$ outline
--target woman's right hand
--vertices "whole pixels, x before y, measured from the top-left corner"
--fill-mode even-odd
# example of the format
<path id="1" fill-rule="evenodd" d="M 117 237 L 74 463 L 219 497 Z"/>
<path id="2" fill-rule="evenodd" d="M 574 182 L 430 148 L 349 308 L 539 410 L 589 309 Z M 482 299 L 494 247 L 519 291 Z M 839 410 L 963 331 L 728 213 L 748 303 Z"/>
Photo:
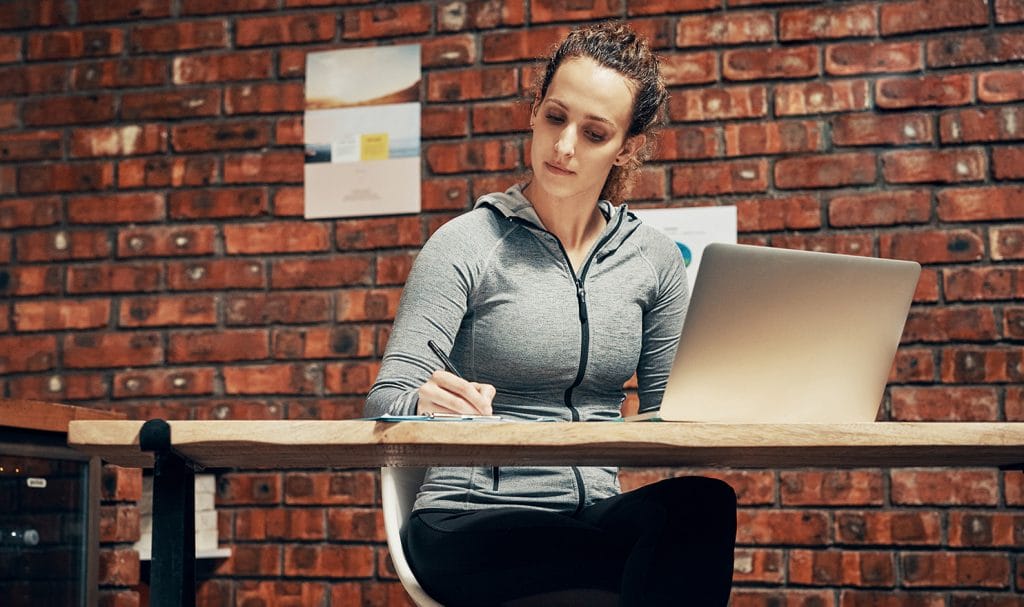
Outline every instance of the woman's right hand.
<path id="1" fill-rule="evenodd" d="M 495 387 L 489 384 L 470 382 L 447 371 L 436 370 L 427 381 L 418 388 L 417 414 L 442 413 L 472 415 L 492 415 L 492 400 L 496 393 Z"/>

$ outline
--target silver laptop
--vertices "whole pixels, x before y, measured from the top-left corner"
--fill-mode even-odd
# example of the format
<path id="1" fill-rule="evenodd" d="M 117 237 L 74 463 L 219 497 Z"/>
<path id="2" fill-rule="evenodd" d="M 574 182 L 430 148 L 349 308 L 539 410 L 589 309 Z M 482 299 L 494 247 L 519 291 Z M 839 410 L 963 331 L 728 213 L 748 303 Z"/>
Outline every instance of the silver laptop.
<path id="1" fill-rule="evenodd" d="M 922 267 L 914 262 L 743 245 L 717 244 L 706 246 L 658 418 L 669 421 L 777 423 L 866 422 L 875 421 Z"/>

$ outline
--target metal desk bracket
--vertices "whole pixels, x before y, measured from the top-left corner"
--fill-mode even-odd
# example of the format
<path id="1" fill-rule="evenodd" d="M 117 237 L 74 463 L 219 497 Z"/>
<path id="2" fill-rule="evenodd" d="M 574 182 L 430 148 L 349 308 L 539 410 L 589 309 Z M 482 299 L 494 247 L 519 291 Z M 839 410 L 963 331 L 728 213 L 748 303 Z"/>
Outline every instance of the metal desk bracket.
<path id="1" fill-rule="evenodd" d="M 195 471 L 201 468 L 171 448 L 171 427 L 164 419 L 153 419 L 144 423 L 139 434 L 140 450 L 154 452 L 152 556 L 150 587 L 150 607 L 194 607 L 196 599 L 195 577 Z"/>

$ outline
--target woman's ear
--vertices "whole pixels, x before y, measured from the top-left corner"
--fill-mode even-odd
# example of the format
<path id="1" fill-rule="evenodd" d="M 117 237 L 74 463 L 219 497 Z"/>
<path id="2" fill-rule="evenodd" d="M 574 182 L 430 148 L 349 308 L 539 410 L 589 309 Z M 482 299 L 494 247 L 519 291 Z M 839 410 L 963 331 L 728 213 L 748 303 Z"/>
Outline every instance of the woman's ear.
<path id="1" fill-rule="evenodd" d="M 540 102 L 536 101 L 532 104 L 531 108 L 529 121 L 529 125 L 531 129 L 534 127 L 537 114 L 539 110 L 539 103 Z"/>
<path id="2" fill-rule="evenodd" d="M 646 135 L 641 134 L 627 138 L 615 159 L 613 164 L 617 166 L 623 166 L 629 163 L 639 153 L 646 141 Z"/>

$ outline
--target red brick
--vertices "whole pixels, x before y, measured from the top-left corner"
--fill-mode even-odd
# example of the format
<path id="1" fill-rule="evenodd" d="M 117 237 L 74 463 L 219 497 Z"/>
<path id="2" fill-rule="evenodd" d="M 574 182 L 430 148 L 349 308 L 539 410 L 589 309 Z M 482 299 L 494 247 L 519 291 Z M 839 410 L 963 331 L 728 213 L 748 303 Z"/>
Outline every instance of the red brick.
<path id="1" fill-rule="evenodd" d="M 509 140 L 494 140 L 472 141 L 464 143 L 434 143 L 427 148 L 426 157 L 428 165 L 434 173 L 441 174 L 482 171 L 499 171 L 513 169 L 520 165 L 520 158 L 518 142 Z"/>
<path id="2" fill-rule="evenodd" d="M 984 349 L 979 347 L 958 346 L 944 349 L 942 353 L 942 380 L 948 383 L 998 383 L 1002 382 L 1017 383 L 1024 381 L 1024 370 L 1019 349 L 995 348 Z"/>
<path id="3" fill-rule="evenodd" d="M 280 473 L 238 473 L 230 472 L 217 476 L 216 501 L 218 506 L 230 506 L 280 504 L 282 496 L 282 479 Z"/>
<path id="4" fill-rule="evenodd" d="M 385 542 L 386 538 L 382 514 L 379 509 L 357 508 L 335 508 L 329 510 L 327 514 L 327 537 L 332 540 L 364 542 L 368 541 Z"/>
<path id="5" fill-rule="evenodd" d="M 121 120 L 165 119 L 170 118 L 192 118 L 218 115 L 220 111 L 221 93 L 219 88 L 200 89 L 185 89 L 155 92 L 123 93 L 121 104 Z"/>
<path id="6" fill-rule="evenodd" d="M 1005 23 L 1020 22 L 1024 21 L 1024 3 L 1020 0 L 995 0 L 996 23 Z"/>
<path id="7" fill-rule="evenodd" d="M 676 30 L 676 44 L 681 47 L 749 44 L 761 42 L 770 42 L 774 40 L 775 28 L 775 20 L 771 14 L 755 12 L 736 12 L 732 13 L 680 17 Z"/>
<path id="8" fill-rule="evenodd" d="M 686 122 L 763 117 L 767 115 L 767 105 L 766 88 L 762 86 L 734 86 L 702 89 L 689 89 L 671 92 L 669 100 L 669 114 L 672 121 Z"/>
<path id="9" fill-rule="evenodd" d="M 269 83 L 265 82 L 229 86 L 225 88 L 224 109 L 227 114 L 256 114 L 290 112 L 301 112 L 304 108 L 304 90 L 301 83 L 284 82 L 280 83 Z"/>
<path id="10" fill-rule="evenodd" d="M 108 162 L 81 162 L 47 165 L 27 165 L 19 167 L 17 175 L 18 192 L 25 194 L 56 192 L 93 191 L 109 189 L 113 184 L 113 165 Z"/>
<path id="11" fill-rule="evenodd" d="M 891 491 L 890 500 L 895 505 L 996 505 L 999 497 L 998 472 L 993 470 L 973 470 L 967 469 L 953 470 L 895 469 L 890 472 Z"/>
<path id="12" fill-rule="evenodd" d="M 0 373 L 8 374 L 13 373 L 43 371 L 55 368 L 57 360 L 57 345 L 55 336 L 18 336 L 0 335 Z"/>
<path id="13" fill-rule="evenodd" d="M 855 37 L 875 37 L 878 33 L 877 7 L 864 4 L 849 7 L 835 8 L 820 8 L 798 9 L 783 11 L 779 17 L 779 39 L 785 41 L 844 38 Z"/>
<path id="14" fill-rule="evenodd" d="M 14 326 L 19 331 L 62 331 L 72 329 L 93 329 L 107 326 L 110 321 L 111 301 L 104 299 L 94 299 L 81 301 L 67 300 L 18 302 L 14 304 Z"/>
<path id="15" fill-rule="evenodd" d="M 275 119 L 273 130 L 273 141 L 278 145 L 302 145 L 304 142 L 304 132 L 303 119 L 300 117 L 290 117 Z"/>
<path id="16" fill-rule="evenodd" d="M 115 586 L 132 586 L 138 584 L 140 577 L 140 564 L 138 551 L 131 547 L 125 548 L 101 548 L 99 552 L 98 579 L 100 585 Z"/>
<path id="17" fill-rule="evenodd" d="M 444 106 L 427 106 L 422 109 L 421 120 L 421 133 L 424 138 L 457 137 L 463 137 L 469 134 L 469 108 L 461 106 L 446 105 Z M 503 126 L 499 121 L 499 126 Z"/>
<path id="18" fill-rule="evenodd" d="M 290 472 L 286 474 L 284 486 L 284 503 L 291 505 L 332 505 L 336 506 L 359 505 L 374 505 L 377 495 L 377 472 L 361 471 L 345 471 L 343 472 Z"/>
<path id="19" fill-rule="evenodd" d="M 896 592 L 892 590 L 876 591 L 842 590 L 840 597 L 840 607 L 946 607 L 946 595 L 937 593 L 916 593 Z"/>
<path id="20" fill-rule="evenodd" d="M 513 25 L 522 25 L 525 20 L 524 3 L 514 1 L 471 0 L 454 4 L 438 5 L 437 10 L 438 30 L 443 31 L 460 31 L 468 29 L 491 29 L 497 27 Z"/>
<path id="21" fill-rule="evenodd" d="M 530 23 L 547 23 L 561 21 L 574 21 L 612 18 L 620 15 L 623 4 L 621 0 L 593 0 L 587 3 L 569 4 L 555 0 L 534 0 L 531 4 Z"/>
<path id="22" fill-rule="evenodd" d="M 226 122 L 187 124 L 173 127 L 171 131 L 172 148 L 178 152 L 194 152 L 265 147 L 270 142 L 270 123 L 265 121 L 251 121 L 226 123 Z"/>
<path id="23" fill-rule="evenodd" d="M 203 186 L 212 183 L 216 178 L 219 168 L 219 160 L 212 157 L 196 156 L 180 157 L 160 157 L 123 160 L 118 163 L 118 186 L 122 189 L 169 186 Z"/>
<path id="24" fill-rule="evenodd" d="M 995 388 L 945 387 L 891 387 L 890 391 L 891 397 L 891 416 L 894 421 L 997 421 L 999 417 L 999 399 Z"/>
<path id="25" fill-rule="evenodd" d="M 16 296 L 47 295 L 56 295 L 60 293 L 62 284 L 62 275 L 61 268 L 47 264 L 48 265 L 16 266 L 7 269 L 8 281 L 5 290 L 7 295 Z"/>
<path id="26" fill-rule="evenodd" d="M 426 38 L 418 42 L 421 46 L 421 60 L 423 68 L 463 66 L 476 63 L 478 55 L 476 43 L 474 36 L 466 34 L 447 36 L 437 35 Z M 443 11 L 445 7 L 438 7 L 439 11 Z"/>
<path id="27" fill-rule="evenodd" d="M 284 556 L 284 575 L 299 577 L 325 577 L 333 575 L 340 571 L 345 572 L 346 577 L 368 577 L 374 574 L 373 550 L 371 546 L 315 545 L 286 546 Z"/>
<path id="28" fill-rule="evenodd" d="M 2 86 L 0 90 L 5 96 L 25 96 L 35 94 L 49 94 L 67 92 L 69 80 L 68 76 L 69 68 L 65 65 L 55 64 L 53 65 L 34 65 L 0 68 L 0 82 Z M 61 102 L 57 100 L 50 100 L 54 106 Z"/>
<path id="29" fill-rule="evenodd" d="M 304 192 L 302 188 L 284 187 L 277 187 L 273 199 L 273 215 L 280 217 L 302 217 L 304 214 Z"/>
<path id="30" fill-rule="evenodd" d="M 923 55 L 920 44 L 916 42 L 906 42 L 884 43 L 872 42 L 870 43 L 844 43 L 827 46 L 825 50 L 825 69 L 828 74 L 844 76 L 872 73 L 914 72 L 923 69 Z"/>
<path id="31" fill-rule="evenodd" d="M 938 195 L 938 218 L 943 221 L 975 221 L 1008 220 L 1024 218 L 1024 187 L 980 187 L 976 188 L 954 188 L 941 190 Z"/>
<path id="32" fill-rule="evenodd" d="M 173 219 L 206 219 L 261 216 L 267 214 L 269 205 L 267 191 L 263 188 L 216 188 L 218 189 L 194 190 L 190 189 L 172 191 L 168 200 L 169 216 Z"/>
<path id="33" fill-rule="evenodd" d="M 67 400 L 104 400 L 109 398 L 109 390 L 105 373 L 89 373 L 85 374 L 67 374 L 42 376 L 38 375 L 24 376 L 10 380 L 10 397 L 15 398 L 21 398 L 51 402 L 63 402 Z"/>
<path id="34" fill-rule="evenodd" d="M 876 105 L 884 109 L 899 109 L 915 107 L 934 107 L 964 105 L 970 103 L 973 95 L 973 80 L 970 74 L 953 74 L 951 75 L 928 75 L 920 77 L 896 77 L 879 79 L 876 85 Z"/>
<path id="35" fill-rule="evenodd" d="M 530 106 L 522 101 L 485 103 L 475 104 L 472 109 L 472 129 L 474 133 L 482 133 L 486 134 L 493 133 L 526 132 L 530 129 Z"/>
<path id="36" fill-rule="evenodd" d="M 821 227 L 821 209 L 818 200 L 809 196 L 795 196 L 783 198 L 768 198 L 741 200 L 736 202 L 738 227 L 738 232 L 758 232 L 797 229 L 813 229 Z"/>
<path id="37" fill-rule="evenodd" d="M 423 211 L 448 210 L 463 210 L 469 206 L 468 185 L 466 178 L 452 177 L 446 178 L 426 178 L 421 181 L 421 206 Z M 2 206 L 0 206 L 0 218 L 2 218 Z M 0 225 L 2 225 L 2 219 L 0 219 Z"/>
<path id="38" fill-rule="evenodd" d="M 277 9 L 280 4 L 279 0 L 218 0 L 214 2 L 207 0 L 181 0 L 181 13 L 186 15 L 247 12 L 262 11 Z M 292 6 L 292 0 L 288 0 L 286 6 Z"/>
<path id="39" fill-rule="evenodd" d="M 903 146 L 913 144 L 934 142 L 933 117 L 922 114 L 901 114 L 881 115 L 873 113 L 855 113 L 836 116 L 831 122 L 832 141 L 838 146 L 885 145 Z"/>
<path id="40" fill-rule="evenodd" d="M 10 128 L 19 125 L 19 117 L 18 103 L 15 101 L 0 101 L 0 129 Z"/>
<path id="41" fill-rule="evenodd" d="M 1005 228 L 991 228 L 989 234 L 989 246 L 993 260 L 1009 260 L 1024 259 L 1024 229 L 1017 227 L 1007 227 Z"/>
<path id="42" fill-rule="evenodd" d="M 139 0 L 135 1 L 117 0 L 109 1 L 95 4 L 91 3 L 79 8 L 77 15 L 80 22 L 84 23 L 104 21 L 121 21 L 133 19 L 140 19 L 167 17 L 171 14 L 170 0 Z"/>
<path id="43" fill-rule="evenodd" d="M 239 52 L 210 55 L 191 55 L 175 57 L 172 65 L 173 75 L 172 80 L 174 84 L 181 85 L 265 79 L 272 75 L 272 54 L 268 51 L 243 51 Z"/>
<path id="44" fill-rule="evenodd" d="M 689 163 L 672 168 L 672 195 L 677 196 L 694 196 L 758 192 L 766 191 L 768 183 L 768 162 L 764 159 L 753 159 L 722 162 Z"/>
<path id="45" fill-rule="evenodd" d="M 703 159 L 722 156 L 721 127 L 692 125 L 677 128 L 667 129 L 658 134 L 656 143 L 657 148 L 653 157 L 657 160 Z"/>
<path id="46" fill-rule="evenodd" d="M 350 250 L 361 250 L 396 247 L 420 246 L 424 242 L 420 223 L 418 217 L 388 217 L 390 218 L 349 219 L 338 222 L 335 235 L 338 248 L 343 251 Z"/>
<path id="47" fill-rule="evenodd" d="M 275 400 L 268 402 L 260 400 L 249 401 L 233 399 L 221 401 L 204 399 L 200 405 L 190 406 L 193 419 L 200 420 L 277 420 L 283 418 L 283 413 L 286 407 Z"/>
<path id="48" fill-rule="evenodd" d="M 895 585 L 896 575 L 893 553 L 885 552 L 791 550 L 789 556 L 788 579 L 789 583 L 823 586 L 882 586 L 891 587 Z"/>
<path id="49" fill-rule="evenodd" d="M 850 470 L 821 472 L 817 471 L 782 472 L 780 478 L 780 497 L 782 505 L 793 506 L 812 506 L 823 505 L 827 506 L 848 505 L 883 505 L 883 478 L 880 472 Z"/>
<path id="50" fill-rule="evenodd" d="M 138 541 L 140 534 L 140 514 L 137 506 L 121 505 L 100 506 L 99 525 L 99 537 L 101 543 L 124 543 Z"/>
<path id="51" fill-rule="evenodd" d="M 935 586 L 962 586 L 996 588 L 1008 588 L 1010 580 L 1010 561 L 1007 555 L 996 554 L 946 553 L 905 553 L 900 555 L 900 565 L 903 572 L 903 584 L 908 587 Z"/>
<path id="52" fill-rule="evenodd" d="M 1024 147 L 1001 147 L 992 149 L 992 154 L 993 176 L 999 180 L 1024 179 Z"/>
<path id="53" fill-rule="evenodd" d="M 329 319 L 331 306 L 328 293 L 283 292 L 276 293 L 228 296 L 225 307 L 226 325 L 244 325 L 286 323 L 286 324 L 323 322 Z"/>
<path id="54" fill-rule="evenodd" d="M 214 393 L 215 370 L 211 368 L 186 368 L 182 369 L 168 369 L 134 370 L 115 373 L 113 380 L 113 398 L 123 398 L 156 397 L 189 395 L 189 396 L 210 395 Z"/>
<path id="55" fill-rule="evenodd" d="M 977 512 L 951 511 L 949 517 L 949 545 L 955 547 L 1004 547 L 1011 548 L 1019 546 L 1019 542 L 1024 534 L 1024 516 L 1006 512 Z"/>
<path id="56" fill-rule="evenodd" d="M 897 34 L 960 27 L 988 25 L 988 9 L 986 0 L 917 0 L 913 1 L 892 5 L 881 6 L 881 33 L 886 36 Z"/>
<path id="57" fill-rule="evenodd" d="M 872 255 L 872 236 L 865 234 L 853 234 L 833 233 L 831 234 L 786 234 L 776 235 L 771 238 L 771 245 L 783 248 L 868 256 Z"/>
<path id="58" fill-rule="evenodd" d="M 62 157 L 64 153 L 64 148 L 62 140 L 62 134 L 58 131 L 32 131 L 22 133 L 0 134 L 0 161 L 12 161 L 46 159 L 57 159 Z"/>
<path id="59" fill-rule="evenodd" d="M 882 234 L 879 238 L 879 248 L 881 257 L 915 260 L 922 264 L 933 263 L 949 263 L 981 260 L 984 253 L 984 243 L 977 233 L 967 230 L 934 230 L 932 231 L 893 233 Z"/>
<path id="60" fill-rule="evenodd" d="M 327 251 L 330 245 L 327 225 L 320 223 L 305 222 L 301 223 L 278 223 L 232 224 L 223 226 L 226 254 L 259 254 L 285 252 L 290 253 Z"/>
<path id="61" fill-rule="evenodd" d="M 159 86 L 167 84 L 168 58 L 140 58 L 138 59 L 108 60 L 77 64 L 72 69 L 70 78 L 74 89 L 83 91 Z"/>
<path id="62" fill-rule="evenodd" d="M 1001 71 L 986 72 L 978 74 L 978 100 L 988 103 L 1004 103 L 1024 100 L 1024 75 L 1018 70 L 1005 70 Z"/>
<path id="63" fill-rule="evenodd" d="M 904 342 L 913 342 L 917 341 L 942 343 L 953 341 L 996 341 L 999 337 L 992 308 L 966 307 L 946 307 L 944 308 L 925 308 L 910 310 L 903 336 Z"/>
<path id="64" fill-rule="evenodd" d="M 943 524 L 938 512 L 930 511 L 888 511 L 868 510 L 866 511 L 841 511 L 836 513 L 834 524 L 835 539 L 837 543 L 859 545 L 938 546 L 943 539 Z"/>
<path id="65" fill-rule="evenodd" d="M 214 290 L 264 288 L 267 283 L 263 262 L 256 260 L 221 260 L 208 261 L 172 262 L 167 265 L 167 284 L 171 290 Z"/>
<path id="66" fill-rule="evenodd" d="M 22 116 L 23 123 L 28 126 L 73 125 L 81 125 L 90 123 L 109 122 L 114 118 L 116 110 L 116 102 L 113 95 L 79 95 L 77 96 L 53 97 L 33 100 L 32 104 L 26 104 L 23 109 Z"/>
<path id="67" fill-rule="evenodd" d="M 163 25 L 150 25 L 133 27 L 130 33 L 130 48 L 133 53 L 181 52 L 194 50 L 226 47 L 228 43 L 228 23 L 224 20 L 205 20 L 201 21 L 189 21 Z"/>
<path id="68" fill-rule="evenodd" d="M 785 574 L 783 550 L 737 548 L 734 553 L 734 582 L 745 583 L 755 582 L 775 584 L 782 584 Z"/>
<path id="69" fill-rule="evenodd" d="M 326 521 L 328 510 L 321 508 L 303 508 L 301 509 L 258 509 L 241 510 L 236 513 L 236 539 L 253 540 L 322 540 L 328 538 Z"/>
<path id="70" fill-rule="evenodd" d="M 647 41 L 651 49 L 659 53 L 665 52 L 674 46 L 673 42 L 675 38 L 676 32 L 674 24 L 670 18 L 656 17 L 657 18 L 639 19 L 634 19 L 630 21 L 630 25 L 639 36 Z"/>
<path id="71" fill-rule="evenodd" d="M 930 40 L 926 44 L 926 57 L 930 67 L 949 67 L 990 63 L 1006 63 L 1024 58 L 1024 33 L 995 30 L 990 33 L 968 35 L 964 33 Z"/>
<path id="72" fill-rule="evenodd" d="M 840 80 L 831 82 L 812 82 L 793 84 L 780 84 L 775 87 L 775 115 L 786 116 L 856 111 L 869 109 L 871 104 L 869 83 L 864 80 Z"/>
<path id="73" fill-rule="evenodd" d="M 7 229 L 12 229 L 20 227 L 41 227 L 54 224 L 60 221 L 61 216 L 60 207 L 60 198 L 53 196 L 27 199 L 8 199 L 0 202 L 0 228 Z"/>
<path id="74" fill-rule="evenodd" d="M 316 420 L 351 419 L 362 417 L 365 398 L 357 397 L 343 398 L 332 397 L 325 399 L 316 399 L 290 402 L 287 413 L 288 419 L 312 419 Z"/>
<path id="75" fill-rule="evenodd" d="M 143 366 L 159 364 L 163 361 L 164 353 L 160 335 L 153 333 L 122 332 L 124 333 L 82 333 L 63 336 L 63 360 L 66 368 L 102 368 Z"/>
<path id="76" fill-rule="evenodd" d="M 337 320 L 341 322 L 358 321 L 388 321 L 393 320 L 397 309 L 402 289 L 394 288 L 385 288 L 383 289 L 347 289 L 338 292 Z"/>
<path id="77" fill-rule="evenodd" d="M 1020 307 L 1006 307 L 1003 311 L 1003 332 L 1005 336 L 1014 339 L 1021 339 L 1024 335 L 1024 308 Z M 1011 398 L 1010 392 L 1008 390 L 1007 399 L 1007 407 L 1009 410 Z M 1024 396 L 1024 392 L 1016 391 L 1017 398 Z"/>
<path id="78" fill-rule="evenodd" d="M 947 301 L 979 301 L 1020 298 L 1024 296 L 1024 267 L 989 267 L 985 268 L 968 268 L 948 269 L 943 271 L 944 289 Z"/>
<path id="79" fill-rule="evenodd" d="M 15 63 L 22 61 L 22 39 L 20 36 L 8 35 L 0 36 L 0 63 Z"/>
<path id="80" fill-rule="evenodd" d="M 717 56 L 716 52 L 693 52 L 691 53 L 672 53 L 659 57 L 661 70 L 664 79 L 667 86 L 671 86 L 691 84 L 706 84 L 716 82 L 719 76 Z"/>
<path id="81" fill-rule="evenodd" d="M 224 161 L 224 182 L 236 184 L 241 183 L 303 183 L 304 152 L 281 151 L 282 152 L 250 153 L 246 154 L 227 156 Z"/>
<path id="82" fill-rule="evenodd" d="M 118 231 L 117 256 L 123 258 L 137 257 L 210 255 L 214 253 L 215 229 L 211 226 L 158 226 L 154 227 L 122 229 Z"/>
<path id="83" fill-rule="evenodd" d="M 166 216 L 164 196 L 159 193 L 112 193 L 110 194 L 80 196 L 70 197 L 67 203 L 67 217 L 72 223 L 89 224 L 114 223 L 140 223 L 162 221 Z"/>
<path id="84" fill-rule="evenodd" d="M 509 62 L 513 61 L 532 60 L 544 55 L 556 44 L 563 39 L 570 30 L 568 26 L 550 26 L 544 27 L 505 31 L 483 34 L 481 39 L 482 59 L 484 63 Z M 524 80 L 524 84 L 531 81 Z"/>
<path id="85" fill-rule="evenodd" d="M 867 184 L 873 183 L 876 178 L 875 157 L 871 154 L 849 153 L 834 153 L 830 154 L 787 158 L 776 161 L 774 169 L 774 180 L 777 187 L 782 189 L 838 187 L 846 185 Z"/>
<path id="86" fill-rule="evenodd" d="M 988 172 L 986 157 L 984 150 L 977 148 L 946 150 L 904 150 L 882 154 L 882 168 L 883 176 L 889 183 L 917 183 L 928 182 L 951 183 L 966 181 L 978 181 L 984 179 Z"/>
<path id="87" fill-rule="evenodd" d="M 927 223 L 931 216 L 931 198 L 928 192 L 916 190 L 905 190 L 837 196 L 828 199 L 828 215 L 829 225 L 835 227 L 878 226 L 914 223 Z"/>
<path id="88" fill-rule="evenodd" d="M 727 156 L 782 154 L 818 151 L 822 149 L 823 138 L 821 128 L 817 122 L 791 120 L 791 121 L 732 124 L 725 125 L 724 136 Z"/>
<path id="89" fill-rule="evenodd" d="M 666 177 L 666 167 L 643 167 L 628 174 L 621 195 L 622 201 L 657 200 L 663 200 L 667 198 Z M 380 274 L 378 271 L 378 284 L 385 284 L 380 281 Z M 405 280 L 403 276 L 401 283 Z"/>
<path id="90" fill-rule="evenodd" d="M 213 295 L 192 295 L 188 296 L 170 296 L 125 298 L 120 301 L 119 327 L 143 327 L 193 325 L 208 325 L 217 323 L 217 298 Z"/>
<path id="91" fill-rule="evenodd" d="M 830 540 L 828 516 L 825 512 L 809 510 L 800 511 L 788 510 L 766 510 L 740 509 L 737 514 L 737 543 L 742 544 L 772 545 L 777 544 L 810 545 L 824 545 Z"/>
<path id="92" fill-rule="evenodd" d="M 369 357 L 375 354 L 374 332 L 372 326 L 353 326 L 346 325 L 331 328 L 287 329 L 275 330 L 272 337 L 274 359 L 317 359 Z"/>
<path id="93" fill-rule="evenodd" d="M 100 487 L 101 491 L 101 499 L 105 502 L 111 501 L 118 502 L 138 502 L 142 496 L 142 470 L 138 468 L 127 468 L 106 464 L 102 468 Z"/>
<path id="94" fill-rule="evenodd" d="M 634 0 L 627 3 L 627 11 L 630 16 L 639 15 L 654 15 L 670 13 L 698 11 L 720 7 L 721 3 L 717 0 Z"/>
<path id="95" fill-rule="evenodd" d="M 379 363 L 350 362 L 352 363 L 333 363 L 325 365 L 324 373 L 325 387 L 328 392 L 334 394 L 366 394 L 374 382 L 379 371 Z"/>
<path id="96" fill-rule="evenodd" d="M 235 21 L 235 42 L 238 47 L 278 45 L 316 42 L 332 40 L 335 34 L 335 16 L 332 12 L 322 14 L 297 14 L 285 16 L 257 17 L 239 19 Z"/>
<path id="97" fill-rule="evenodd" d="M 227 362 L 265 359 L 269 357 L 269 338 L 267 330 L 214 330 L 216 331 L 174 332 L 169 337 L 167 359 L 169 363 L 220 362 Z"/>
<path id="98" fill-rule="evenodd" d="M 111 248 L 108 236 L 105 232 L 88 230 L 64 231 L 54 232 L 36 231 L 19 235 L 14 244 L 18 261 L 57 261 L 69 259 L 94 259 L 111 256 Z"/>
<path id="99" fill-rule="evenodd" d="M 836 607 L 831 591 L 821 590 L 798 590 L 794 589 L 776 590 L 737 588 L 731 592 L 729 606 L 734 607 Z"/>
<path id="100" fill-rule="evenodd" d="M 315 581 L 256 581 L 243 580 L 234 584 L 236 604 L 241 605 L 293 606 L 316 605 L 325 605 L 325 597 L 328 592 L 328 588 L 323 582 Z M 209 604 L 228 604 L 225 598 L 225 602 L 211 603 Z M 230 590 L 225 590 L 226 595 L 230 596 Z"/>
<path id="101" fill-rule="evenodd" d="M 433 73 L 427 77 L 427 100 L 432 101 L 465 101 L 506 97 L 517 94 L 519 90 L 518 72 L 514 68 L 499 67 L 481 68 L 474 68 Z"/>
<path id="102" fill-rule="evenodd" d="M 345 14 L 342 36 L 343 40 L 357 40 L 426 33 L 430 29 L 432 22 L 431 5 L 412 4 L 408 5 L 368 8 L 350 11 Z"/>
<path id="103" fill-rule="evenodd" d="M 307 287 L 332 287 L 354 285 L 368 285 L 373 283 L 373 260 L 368 257 L 353 257 L 348 256 L 337 258 L 311 259 L 286 259 L 272 262 L 270 274 L 271 278 L 271 289 L 289 289 Z"/>
<path id="104" fill-rule="evenodd" d="M 221 576 L 271 576 L 278 577 L 281 573 L 282 547 L 277 545 L 254 545 L 236 544 L 231 547 L 231 555 L 223 561 L 218 562 L 216 573 Z M 273 589 L 272 583 L 268 582 L 264 586 Z M 256 586 L 258 583 L 254 581 L 249 583 Z M 246 596 L 253 596 L 250 591 Z"/>

